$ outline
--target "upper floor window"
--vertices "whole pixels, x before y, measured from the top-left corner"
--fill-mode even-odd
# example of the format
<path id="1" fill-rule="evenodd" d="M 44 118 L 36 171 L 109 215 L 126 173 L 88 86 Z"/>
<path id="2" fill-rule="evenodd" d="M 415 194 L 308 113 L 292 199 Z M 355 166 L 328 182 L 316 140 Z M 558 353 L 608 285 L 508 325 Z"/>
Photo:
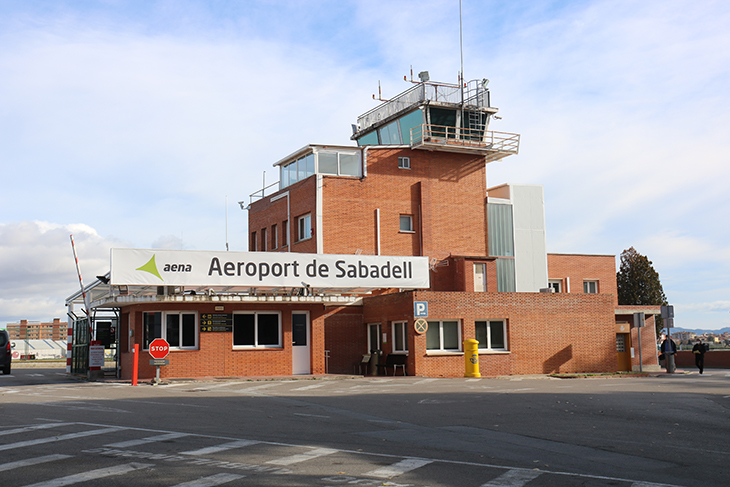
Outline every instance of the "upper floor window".
<path id="1" fill-rule="evenodd" d="M 312 234 L 311 219 L 311 213 L 306 215 L 302 216 L 297 219 L 298 227 L 298 241 L 299 241 L 311 238 Z"/>
<path id="2" fill-rule="evenodd" d="M 402 232 L 413 232 L 413 217 L 410 215 L 400 215 L 399 226 L 399 230 Z"/>
<path id="3" fill-rule="evenodd" d="M 598 293 L 598 281 L 594 280 L 584 280 L 583 285 L 584 293 Z"/>
<path id="4" fill-rule="evenodd" d="M 552 279 L 548 281 L 548 287 L 553 290 L 554 293 L 561 293 L 562 291 L 562 280 L 558 279 Z"/>
<path id="5" fill-rule="evenodd" d="M 251 233 L 251 238 L 250 251 L 256 251 L 257 249 L 257 231 L 256 233 L 255 231 Z"/>
<path id="6" fill-rule="evenodd" d="M 272 250 L 278 248 L 279 246 L 278 225 L 274 224 L 271 228 L 271 246 Z"/>
<path id="7" fill-rule="evenodd" d="M 267 229 L 262 227 L 261 232 L 261 250 L 266 251 L 268 250 L 267 239 Z"/>
<path id="8" fill-rule="evenodd" d="M 305 179 L 314 174 L 323 174 L 343 176 L 353 176 L 358 177 L 362 176 L 360 153 L 358 150 L 316 150 L 316 151 L 300 158 L 296 160 L 280 166 L 280 188 L 284 188 L 297 182 Z"/>
<path id="9" fill-rule="evenodd" d="M 476 263 L 473 265 L 474 271 L 474 292 L 486 292 L 487 288 L 486 269 L 486 263 Z"/>
<path id="10" fill-rule="evenodd" d="M 398 157 L 398 168 L 405 169 L 409 169 L 411 168 L 410 159 L 409 157 Z"/>

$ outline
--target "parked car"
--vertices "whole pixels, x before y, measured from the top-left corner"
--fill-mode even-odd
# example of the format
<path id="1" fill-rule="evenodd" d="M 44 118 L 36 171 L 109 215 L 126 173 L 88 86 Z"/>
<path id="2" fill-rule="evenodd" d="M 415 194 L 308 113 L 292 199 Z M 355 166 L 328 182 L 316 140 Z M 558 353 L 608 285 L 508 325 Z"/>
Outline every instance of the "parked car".
<path id="1" fill-rule="evenodd" d="M 0 330 L 0 367 L 3 371 L 3 373 L 7 375 L 11 373 L 11 365 L 12 355 L 11 344 L 9 338 L 8 332 L 5 330 Z"/>

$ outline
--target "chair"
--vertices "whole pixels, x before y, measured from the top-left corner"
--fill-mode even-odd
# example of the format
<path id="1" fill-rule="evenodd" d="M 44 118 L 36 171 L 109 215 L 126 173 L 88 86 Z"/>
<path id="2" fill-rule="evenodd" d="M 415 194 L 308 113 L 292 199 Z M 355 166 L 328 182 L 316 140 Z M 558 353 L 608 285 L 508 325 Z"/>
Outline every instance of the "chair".
<path id="1" fill-rule="evenodd" d="M 371 356 L 371 354 L 367 353 L 369 354 L 364 354 L 360 362 L 359 362 L 354 365 L 355 374 L 366 375 L 369 363 Z M 363 365 L 365 367 L 365 371 L 364 373 L 362 369 Z"/>

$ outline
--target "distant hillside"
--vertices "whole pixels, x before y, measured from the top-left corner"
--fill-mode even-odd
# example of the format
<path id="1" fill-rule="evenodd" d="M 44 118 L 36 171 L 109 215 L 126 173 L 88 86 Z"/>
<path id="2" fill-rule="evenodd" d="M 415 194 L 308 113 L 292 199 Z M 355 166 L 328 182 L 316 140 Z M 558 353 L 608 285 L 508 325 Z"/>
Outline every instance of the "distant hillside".
<path id="1" fill-rule="evenodd" d="M 693 333 L 700 335 L 705 333 L 719 335 L 725 333 L 730 332 L 730 327 L 727 327 L 717 330 L 690 329 L 673 327 L 671 330 L 673 334 L 680 331 L 685 331 Z"/>

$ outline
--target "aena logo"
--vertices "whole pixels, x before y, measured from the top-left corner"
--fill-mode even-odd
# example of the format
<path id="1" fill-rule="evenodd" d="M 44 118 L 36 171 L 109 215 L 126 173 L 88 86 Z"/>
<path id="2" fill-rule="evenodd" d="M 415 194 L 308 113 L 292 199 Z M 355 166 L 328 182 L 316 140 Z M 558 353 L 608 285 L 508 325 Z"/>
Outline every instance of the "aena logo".
<path id="1" fill-rule="evenodd" d="M 164 282 L 164 280 L 161 276 L 157 267 L 154 253 L 152 257 L 148 262 L 142 266 L 136 269 L 142 271 L 147 272 L 157 277 Z M 166 263 L 163 268 L 163 272 L 192 272 L 192 265 L 188 263 L 189 264 L 172 264 Z"/>

